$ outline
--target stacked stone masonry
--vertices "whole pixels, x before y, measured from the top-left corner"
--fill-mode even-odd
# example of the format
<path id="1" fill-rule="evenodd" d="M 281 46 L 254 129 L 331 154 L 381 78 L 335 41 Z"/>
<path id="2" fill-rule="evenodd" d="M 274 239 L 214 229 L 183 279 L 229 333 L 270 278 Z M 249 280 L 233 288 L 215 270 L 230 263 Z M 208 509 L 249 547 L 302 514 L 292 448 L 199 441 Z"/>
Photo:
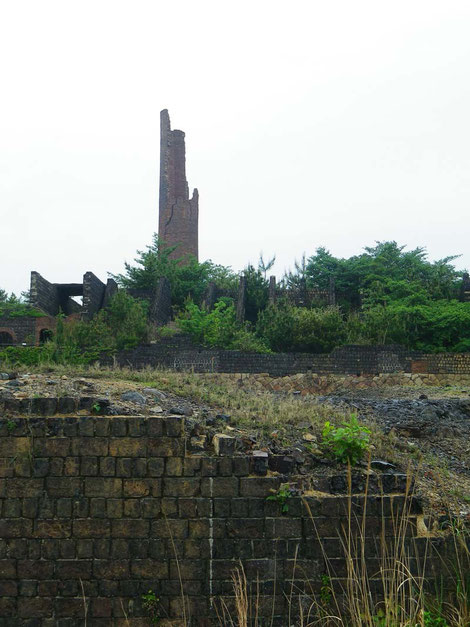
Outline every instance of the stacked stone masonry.
<path id="1" fill-rule="evenodd" d="M 0 625 L 82 626 L 87 607 L 87 625 L 148 625 L 150 620 L 141 596 L 151 590 L 159 597 L 159 615 L 177 621 L 181 616 L 181 585 L 192 625 L 216 625 L 215 608 L 223 596 L 230 605 L 233 595 L 231 573 L 242 563 L 251 585 L 260 580 L 260 615 L 273 625 L 286 626 L 286 593 L 294 581 L 297 595 L 312 586 L 319 590 L 321 575 L 327 573 L 324 554 L 327 550 L 333 580 L 342 581 L 347 574 L 339 536 L 344 525 L 349 499 L 325 494 L 323 498 L 290 498 L 288 511 L 283 514 L 278 502 L 267 500 L 288 477 L 266 470 L 264 476 L 255 475 L 256 466 L 250 456 L 200 456 L 189 453 L 182 417 L 116 417 L 84 416 L 37 418 L 31 416 L 0 421 Z M 352 497 L 352 508 L 358 517 L 367 506 L 367 527 L 371 548 L 383 528 L 387 537 L 394 534 L 393 512 L 398 513 L 404 505 L 403 495 Z M 414 531 L 421 508 L 415 501 L 411 514 L 410 534 Z M 377 569 L 377 561 L 372 552 L 369 559 L 370 569 Z M 429 569 L 434 561 L 428 558 Z"/>
<path id="2" fill-rule="evenodd" d="M 424 373 L 431 374 L 470 375 L 470 353 L 450 353 L 428 354 L 410 350 L 398 345 L 357 346 L 353 345 L 339 347 L 329 354 L 289 353 L 262 354 L 228 350 L 210 349 L 194 345 L 186 336 L 176 336 L 172 338 L 166 338 L 154 344 L 143 345 L 134 349 L 120 352 L 116 358 L 118 364 L 135 368 L 154 367 L 164 367 L 182 371 L 232 373 L 267 373 L 276 377 L 304 373 L 348 375 L 374 375 L 403 372 L 410 374 Z M 102 364 L 113 363 L 109 358 L 103 357 Z"/>
<path id="3" fill-rule="evenodd" d="M 54 331 L 56 324 L 55 318 L 51 316 L 45 316 L 41 317 L 20 317 L 16 318 L 6 317 L 0 317 L 0 332 L 7 334 L 12 338 L 12 341 L 5 341 L 4 344 L 22 345 L 23 344 L 30 345 L 39 344 L 41 340 L 41 332 L 48 331 Z M 5 339 L 8 339 L 5 334 Z"/>
<path id="4" fill-rule="evenodd" d="M 160 112 L 161 123 L 160 154 L 159 220 L 158 235 L 163 245 L 178 247 L 169 255 L 174 258 L 180 258 L 191 255 L 198 259 L 198 217 L 199 213 L 198 198 L 198 190 L 195 189 L 190 199 L 188 183 L 186 177 L 185 144 L 185 135 L 183 131 L 171 129 L 169 114 L 166 109 Z"/>

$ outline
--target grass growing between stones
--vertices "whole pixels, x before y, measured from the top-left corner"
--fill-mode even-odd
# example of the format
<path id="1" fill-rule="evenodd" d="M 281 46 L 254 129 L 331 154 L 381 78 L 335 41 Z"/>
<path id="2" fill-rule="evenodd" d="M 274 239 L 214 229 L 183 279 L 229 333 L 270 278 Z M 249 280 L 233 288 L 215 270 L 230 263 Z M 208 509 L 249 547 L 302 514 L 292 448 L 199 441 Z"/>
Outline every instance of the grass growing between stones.
<path id="1" fill-rule="evenodd" d="M 344 525 L 337 539 L 341 548 L 341 557 L 331 557 L 315 524 L 315 517 L 306 498 L 304 504 L 316 536 L 309 541 L 320 544 L 326 571 L 319 580 L 301 581 L 309 573 L 296 574 L 302 567 L 297 568 L 297 551 L 291 579 L 277 584 L 283 589 L 286 608 L 285 617 L 280 617 L 273 612 L 271 617 L 260 617 L 260 604 L 259 581 L 248 582 L 242 563 L 235 567 L 232 575 L 233 595 L 219 600 L 218 618 L 220 627 L 262 627 L 282 624 L 291 627 L 312 627 L 317 625 L 335 627 L 470 627 L 470 531 L 459 525 L 451 526 L 445 536 L 431 537 L 428 533 L 419 538 L 414 513 L 414 481 L 409 477 L 406 493 L 398 505 L 388 508 L 383 500 L 380 515 L 382 529 L 374 536 L 368 528 L 368 485 L 362 498 L 351 494 L 351 472 L 349 472 L 348 508 L 344 520 Z M 362 511 L 356 506 L 362 502 Z"/>
<path id="2" fill-rule="evenodd" d="M 344 420 L 351 420 L 351 410 L 331 405 L 312 396 L 302 396 L 289 393 L 279 393 L 252 387 L 253 381 L 249 376 L 220 374 L 197 374 L 149 368 L 138 370 L 127 368 L 102 368 L 98 366 L 66 366 L 48 363 L 28 371 L 57 377 L 65 376 L 70 380 L 77 377 L 85 377 L 94 381 L 102 394 L 109 394 L 111 400 L 119 401 L 120 395 L 124 390 L 154 387 L 172 395 L 191 400 L 195 404 L 207 408 L 213 413 L 231 414 L 230 425 L 217 425 L 222 430 L 238 430 L 241 435 L 252 437 L 259 447 L 275 445 L 279 450 L 297 448 L 307 455 L 311 453 L 319 457 L 325 456 L 319 446 L 322 440 L 322 432 L 327 421 L 339 427 Z M 386 434 L 372 415 L 360 420 L 371 430 L 370 439 L 370 450 L 373 457 L 391 462 L 406 471 L 420 469 L 417 484 L 433 503 L 447 511 L 441 497 L 449 491 L 436 489 L 437 475 L 445 475 L 446 485 L 451 485 L 455 495 L 461 495 L 453 508 L 454 513 L 461 511 L 470 493 L 470 483 L 467 476 L 445 466 L 449 460 L 432 452 L 429 442 L 423 439 L 417 443 L 399 436 L 392 430 Z M 452 451 L 462 450 L 463 440 L 455 437 L 449 447 Z M 55 390 L 60 389 L 63 395 L 67 395 L 67 382 L 60 379 Z M 143 407 L 142 414 L 150 411 Z"/>

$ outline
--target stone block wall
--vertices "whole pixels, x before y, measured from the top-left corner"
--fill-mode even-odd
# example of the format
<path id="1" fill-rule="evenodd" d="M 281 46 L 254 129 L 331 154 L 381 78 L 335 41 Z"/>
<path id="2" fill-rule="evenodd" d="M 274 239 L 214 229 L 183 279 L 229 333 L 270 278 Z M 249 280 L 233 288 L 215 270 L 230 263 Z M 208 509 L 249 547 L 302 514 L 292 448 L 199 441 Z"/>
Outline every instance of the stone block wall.
<path id="1" fill-rule="evenodd" d="M 59 310 L 60 301 L 56 286 L 45 279 L 36 271 L 31 271 L 30 296 L 30 301 L 33 307 L 36 307 L 51 316 L 56 316 Z"/>
<path id="2" fill-rule="evenodd" d="M 106 285 L 91 272 L 89 271 L 83 275 L 83 314 L 84 319 L 89 320 L 101 309 L 105 295 Z"/>
<path id="3" fill-rule="evenodd" d="M 109 417 L 74 416 L 41 418 L 13 418 L 0 421 L 0 625 L 81 626 L 87 609 L 87 625 L 146 625 L 150 622 L 141 596 L 151 590 L 159 597 L 158 615 L 176 620 L 181 617 L 182 589 L 191 625 L 218 625 L 214 609 L 222 596 L 232 603 L 232 571 L 242 563 L 249 581 L 260 589 L 260 616 L 279 626 L 286 626 L 286 594 L 295 582 L 295 597 L 313 588 L 319 589 L 321 575 L 328 573 L 334 582 L 344 581 L 346 570 L 340 538 L 349 504 L 348 498 L 329 495 L 289 499 L 287 511 L 283 513 L 279 502 L 267 500 L 288 477 L 258 467 L 250 456 L 210 456 L 191 454 L 182 417 Z M 402 510 L 405 498 L 399 495 L 356 497 L 350 502 L 356 517 L 367 507 L 366 531 L 371 547 L 382 530 L 390 539 L 396 531 L 393 514 Z M 414 534 L 420 512 L 418 503 L 412 504 L 409 536 Z M 370 569 L 376 571 L 377 559 L 370 553 Z"/>
<path id="4" fill-rule="evenodd" d="M 166 277 L 161 277 L 154 291 L 150 302 L 149 315 L 149 322 L 150 322 L 159 326 L 164 326 L 171 320 L 171 288 L 170 283 Z"/>
<path id="5" fill-rule="evenodd" d="M 206 348 L 194 345 L 187 336 L 178 335 L 172 338 L 166 338 L 154 344 L 143 345 L 117 354 L 117 364 L 140 368 L 148 366 L 172 368 L 178 370 L 192 370 L 196 372 L 241 373 L 266 373 L 276 377 L 292 375 L 299 373 L 315 373 L 319 375 L 343 374 L 360 376 L 402 372 L 411 373 L 470 375 L 470 353 L 454 353 L 426 354 L 416 351 L 411 351 L 401 346 L 391 345 L 364 346 L 354 345 L 340 347 L 328 354 L 294 353 L 284 353 L 264 354 Z M 104 356 L 102 364 L 112 362 Z"/>
<path id="6" fill-rule="evenodd" d="M 13 344 L 39 345 L 42 330 L 49 330 L 54 332 L 56 324 L 55 318 L 50 316 L 36 317 L 18 317 L 14 318 L 8 317 L 4 317 L 0 318 L 0 330 L 9 333 L 13 338 Z"/>

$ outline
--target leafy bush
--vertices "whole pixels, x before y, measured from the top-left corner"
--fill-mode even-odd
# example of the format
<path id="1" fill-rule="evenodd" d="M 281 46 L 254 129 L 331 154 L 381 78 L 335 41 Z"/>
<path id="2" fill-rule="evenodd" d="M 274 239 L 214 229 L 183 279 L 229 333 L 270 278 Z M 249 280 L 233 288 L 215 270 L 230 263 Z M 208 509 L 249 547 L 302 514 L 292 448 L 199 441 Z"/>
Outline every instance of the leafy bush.
<path id="1" fill-rule="evenodd" d="M 315 352 L 319 353 L 330 352 L 334 347 L 342 344 L 346 336 L 346 324 L 337 307 L 327 307 L 319 309 L 309 309 L 301 307 L 295 307 L 285 302 L 278 305 L 270 305 L 260 314 L 256 328 L 257 334 L 267 342 L 272 350 L 283 351 Z"/>
<path id="2" fill-rule="evenodd" d="M 53 339 L 38 347 L 9 347 L 0 352 L 0 360 L 12 364 L 36 365 L 42 363 L 87 364 L 97 360 L 103 352 L 113 353 L 117 350 L 128 348 L 132 348 L 146 340 L 147 334 L 147 313 L 145 304 L 133 298 L 123 291 L 118 291 L 112 299 L 107 309 L 102 310 L 89 322 L 67 319 L 61 314 L 57 317 L 56 330 Z"/>
<path id="3" fill-rule="evenodd" d="M 454 300 L 428 301 L 422 304 L 410 304 L 405 300 L 399 300 L 384 306 L 377 305 L 365 311 L 361 315 L 363 333 L 367 335 L 370 343 L 399 343 L 411 348 L 427 352 L 450 351 L 462 351 L 469 350 L 468 339 L 470 335 L 470 303 L 464 303 Z"/>
<path id="4" fill-rule="evenodd" d="M 44 313 L 32 307 L 29 303 L 25 301 L 23 297 L 19 298 L 12 293 L 9 297 L 5 291 L 0 289 L 0 317 L 18 318 L 21 317 L 40 317 L 44 316 Z"/>
<path id="5" fill-rule="evenodd" d="M 260 352 L 270 352 L 265 343 L 254 335 L 247 327 L 242 327 L 237 323 L 234 305 L 227 299 L 220 299 L 211 311 L 200 307 L 191 302 L 187 303 L 184 311 L 177 317 L 176 322 L 180 329 L 191 336 L 193 340 L 204 345 L 228 349 L 249 350 Z"/>
<path id="6" fill-rule="evenodd" d="M 325 423 L 322 433 L 322 448 L 331 456 L 338 461 L 354 465 L 361 459 L 369 446 L 370 438 L 370 430 L 359 424 L 356 415 L 352 414 L 349 421 L 344 421 L 341 427 L 336 427 L 328 422 Z"/>

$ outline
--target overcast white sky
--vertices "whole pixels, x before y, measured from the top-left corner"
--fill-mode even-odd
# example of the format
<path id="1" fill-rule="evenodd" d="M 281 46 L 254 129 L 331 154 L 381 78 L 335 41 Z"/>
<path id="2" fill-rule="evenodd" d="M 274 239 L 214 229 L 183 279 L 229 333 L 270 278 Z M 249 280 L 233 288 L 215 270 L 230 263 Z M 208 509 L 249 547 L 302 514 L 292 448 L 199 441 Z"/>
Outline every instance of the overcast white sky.
<path id="1" fill-rule="evenodd" d="M 108 272 L 119 272 L 150 240 L 157 227 L 159 141 L 159 110 L 168 107 L 173 127 L 186 131 L 188 185 L 200 191 L 200 257 L 241 269 L 248 261 L 256 262 L 260 251 L 277 255 L 276 273 L 279 277 L 304 251 L 309 256 L 321 244 L 338 256 L 350 256 L 378 240 L 396 240 L 411 247 L 426 246 L 432 259 L 462 253 L 458 268 L 470 267 L 468 215 L 470 199 L 470 4 L 467 0 L 290 0 L 210 1 L 0 0 L 0 287 L 17 293 L 29 287 L 29 271 L 35 269 L 52 282 L 78 282 L 88 269 L 105 280 Z"/>

